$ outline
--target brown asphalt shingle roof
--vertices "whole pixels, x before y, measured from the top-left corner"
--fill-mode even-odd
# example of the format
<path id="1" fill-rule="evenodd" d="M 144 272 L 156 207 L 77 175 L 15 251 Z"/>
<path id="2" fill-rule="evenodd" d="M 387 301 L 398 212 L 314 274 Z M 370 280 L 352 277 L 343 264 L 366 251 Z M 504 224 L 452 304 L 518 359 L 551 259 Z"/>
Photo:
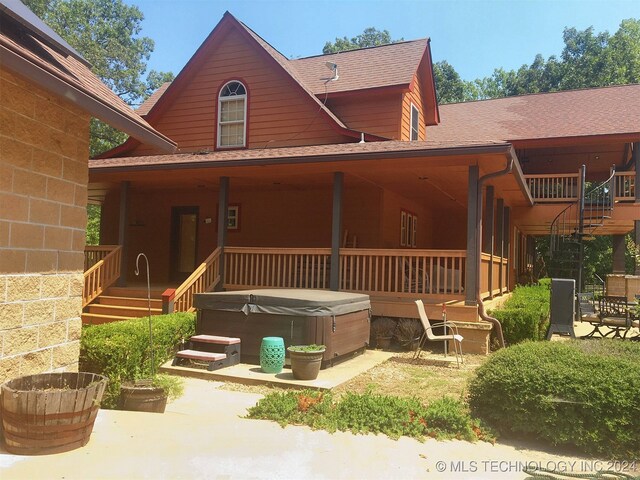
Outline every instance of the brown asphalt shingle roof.
<path id="1" fill-rule="evenodd" d="M 171 85 L 171 82 L 165 82 L 142 103 L 135 111 L 138 115 L 143 116 L 147 114 L 170 85 Z"/>
<path id="2" fill-rule="evenodd" d="M 86 65 L 76 58 L 51 47 L 46 43 L 22 27 L 16 26 L 8 17 L 0 16 L 0 46 L 1 58 L 7 55 L 3 64 L 8 60 L 8 56 L 12 54 L 28 62 L 32 65 L 48 73 L 53 78 L 87 95 L 99 103 L 123 117 L 166 145 L 176 145 L 170 139 L 158 132 L 135 112 L 118 96 L 105 85 Z M 42 87 L 46 89 L 47 85 L 43 83 Z M 96 116 L 96 112 L 88 111 Z"/>
<path id="3" fill-rule="evenodd" d="M 429 127 L 426 136 L 432 141 L 444 141 L 481 142 L 488 139 L 514 142 L 526 140 L 621 134 L 638 134 L 640 130 L 640 84 L 619 86 L 528 95 L 515 97 L 445 105 L 440 106 L 441 123 L 437 126 Z"/>
<path id="4" fill-rule="evenodd" d="M 296 59 L 289 62 L 298 73 L 302 82 L 317 95 L 326 93 L 344 92 L 375 88 L 404 85 L 408 86 L 413 79 L 429 41 L 427 38 L 381 46 L 354 50 L 331 54 Z M 326 67 L 325 62 L 331 62 L 337 64 L 339 77 L 338 81 L 326 81 L 332 76 L 332 72 Z"/>
<path id="5" fill-rule="evenodd" d="M 321 159 L 325 157 L 332 161 L 341 156 L 384 154 L 406 155 L 411 153 L 450 150 L 450 153 L 455 153 L 455 149 L 479 149 L 495 147 L 506 151 L 511 147 L 509 143 L 496 141 L 486 141 L 482 143 L 453 141 L 442 142 L 426 141 L 383 141 L 385 142 L 349 143 L 265 149 L 255 149 L 176 154 L 130 157 L 120 157 L 90 160 L 89 165 L 90 170 L 105 169 L 114 169 L 135 167 L 144 168 L 156 168 L 164 166 L 178 167 L 182 166 L 197 167 L 213 166 L 217 164 L 236 164 L 240 167 L 244 163 L 262 161 L 266 164 L 281 161 L 294 161 L 312 158 Z"/>

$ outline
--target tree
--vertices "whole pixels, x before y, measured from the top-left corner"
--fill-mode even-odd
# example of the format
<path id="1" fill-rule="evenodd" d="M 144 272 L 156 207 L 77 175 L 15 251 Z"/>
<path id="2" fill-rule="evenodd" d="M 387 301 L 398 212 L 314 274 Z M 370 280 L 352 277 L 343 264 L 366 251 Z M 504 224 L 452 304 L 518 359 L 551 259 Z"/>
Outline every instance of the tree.
<path id="1" fill-rule="evenodd" d="M 334 43 L 326 42 L 322 52 L 325 54 L 336 53 L 344 51 L 395 43 L 403 41 L 403 39 L 392 40 L 390 34 L 387 30 L 380 31 L 373 27 L 369 27 L 364 30 L 363 33 L 350 39 L 346 37 L 336 38 Z"/>
<path id="2" fill-rule="evenodd" d="M 150 38 L 139 36 L 144 16 L 138 7 L 127 5 L 121 0 L 25 0 L 26 5 L 60 35 L 92 65 L 92 71 L 129 105 L 139 104 L 165 81 L 173 78 L 173 74 L 169 73 L 152 71 L 143 79 L 149 57 L 154 47 L 154 42 Z M 94 156 L 121 143 L 126 139 L 126 135 L 93 118 L 91 125 L 90 154 Z"/>
<path id="3" fill-rule="evenodd" d="M 472 98 L 469 94 L 470 85 L 466 82 L 462 80 L 460 76 L 450 64 L 446 61 L 441 61 L 433 64 L 434 78 L 436 86 L 438 103 L 442 104 L 463 102 Z"/>

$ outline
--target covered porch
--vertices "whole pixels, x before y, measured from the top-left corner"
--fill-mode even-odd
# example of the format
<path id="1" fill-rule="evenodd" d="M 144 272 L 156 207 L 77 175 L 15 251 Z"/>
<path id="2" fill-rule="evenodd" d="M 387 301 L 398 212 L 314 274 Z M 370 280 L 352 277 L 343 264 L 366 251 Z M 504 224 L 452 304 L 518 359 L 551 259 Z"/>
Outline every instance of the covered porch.
<path id="1" fill-rule="evenodd" d="M 514 284 L 511 208 L 533 204 L 511 145 L 503 144 L 450 148 L 436 148 L 393 142 L 400 151 L 365 151 L 376 144 L 336 145 L 337 152 L 301 158 L 294 155 L 301 147 L 248 154 L 272 157 L 240 161 L 221 161 L 220 153 L 197 155 L 179 155 L 179 162 L 169 156 L 103 160 L 91 167 L 90 199 L 102 204 L 101 244 L 121 245 L 119 285 L 132 284 L 135 256 L 142 251 L 150 258 L 152 284 L 175 286 L 175 293 L 166 295 L 164 310 L 189 310 L 193 293 L 212 289 L 285 288 L 314 288 L 366 293 L 371 296 L 374 315 L 416 317 L 414 299 L 421 298 L 437 319 L 445 303 L 450 320 L 479 322 L 478 301 L 508 292 Z"/>

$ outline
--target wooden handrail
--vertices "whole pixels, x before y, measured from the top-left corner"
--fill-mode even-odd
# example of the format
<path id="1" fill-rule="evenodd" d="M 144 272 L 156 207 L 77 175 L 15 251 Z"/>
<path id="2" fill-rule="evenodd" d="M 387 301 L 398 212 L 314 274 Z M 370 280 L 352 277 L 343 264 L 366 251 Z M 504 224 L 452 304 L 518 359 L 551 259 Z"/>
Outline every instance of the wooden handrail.
<path id="1" fill-rule="evenodd" d="M 500 256 L 487 254 L 483 252 L 481 255 L 480 276 L 480 292 L 482 298 L 507 292 L 509 287 L 506 284 L 508 264 L 508 259 Z M 501 277 L 504 284 L 498 284 Z"/>
<path id="2" fill-rule="evenodd" d="M 329 289 L 331 248 L 284 248 L 240 247 L 225 247 L 225 287 L 232 289 L 261 288 L 304 288 Z"/>
<path id="3" fill-rule="evenodd" d="M 578 199 L 579 189 L 579 173 L 573 173 L 569 174 L 535 174 L 525 175 L 525 180 L 534 201 L 539 202 L 572 202 Z"/>
<path id="4" fill-rule="evenodd" d="M 353 249 L 340 249 L 340 291 L 354 291 L 378 295 L 413 296 L 462 296 L 464 291 L 464 279 L 466 264 L 466 251 L 460 250 Z"/>
<path id="5" fill-rule="evenodd" d="M 88 270 L 114 250 L 121 247 L 118 245 L 86 245 L 84 251 L 84 271 Z"/>
<path id="6" fill-rule="evenodd" d="M 217 285 L 220 280 L 219 267 L 219 261 L 222 250 L 219 246 L 194 271 L 175 291 L 172 298 L 173 308 L 166 312 L 177 311 L 194 311 L 193 300 L 195 294 L 210 291 Z"/>
<path id="7" fill-rule="evenodd" d="M 107 251 L 109 252 L 84 272 L 84 283 L 82 297 L 82 306 L 83 308 L 94 300 L 119 278 L 120 274 L 121 256 L 122 249 L 121 246 L 102 246 L 107 248 L 93 250 L 101 253 Z"/>
<path id="8" fill-rule="evenodd" d="M 615 186 L 615 201 L 635 201 L 636 195 L 635 174 L 636 176 L 635 170 L 630 172 L 615 172 L 614 180 Z"/>

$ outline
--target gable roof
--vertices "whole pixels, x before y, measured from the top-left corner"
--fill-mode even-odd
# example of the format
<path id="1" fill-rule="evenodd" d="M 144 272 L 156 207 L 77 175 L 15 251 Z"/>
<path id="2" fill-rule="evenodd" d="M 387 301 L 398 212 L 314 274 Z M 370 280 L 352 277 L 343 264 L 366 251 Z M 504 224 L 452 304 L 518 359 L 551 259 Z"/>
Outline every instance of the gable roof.
<path id="1" fill-rule="evenodd" d="M 317 95 L 347 92 L 377 88 L 400 86 L 408 88 L 411 83 L 422 58 L 429 45 L 428 38 L 385 45 L 353 50 L 292 60 L 290 62 L 297 72 L 303 82 Z M 331 62 L 337 64 L 339 77 L 338 81 L 327 81 L 331 74 L 324 62 Z"/>
<path id="2" fill-rule="evenodd" d="M 305 58 L 290 60 L 251 29 L 227 11 L 224 16 L 187 63 L 176 79 L 169 85 L 164 85 L 143 103 L 137 111 L 152 121 L 167 107 L 193 74 L 205 51 L 210 50 L 218 37 L 222 37 L 229 28 L 235 27 L 247 38 L 254 41 L 264 55 L 282 69 L 307 98 L 313 101 L 325 118 L 329 120 L 339 133 L 359 139 L 362 132 L 348 128 L 325 104 L 325 95 L 329 96 L 391 88 L 407 91 L 413 90 L 417 72 L 423 71 L 423 78 L 433 78 L 430 48 L 430 42 L 428 38 Z M 432 126 L 440 121 L 434 85 L 432 81 L 422 89 L 425 108 L 425 123 Z M 101 156 L 103 158 L 124 153 L 135 147 L 135 142 L 130 141 Z M 325 62 L 337 63 L 339 79 L 335 81 L 328 81 L 330 74 Z M 372 141 L 387 139 L 365 133 L 365 140 Z"/>
<path id="3" fill-rule="evenodd" d="M 144 101 L 139 107 L 135 110 L 137 114 L 144 117 L 151 109 L 163 94 L 169 86 L 170 86 L 171 82 L 165 82 Z"/>
<path id="4" fill-rule="evenodd" d="M 36 17 L 27 9 L 33 18 L 24 19 L 20 14 L 26 7 L 18 1 L 19 6 L 13 9 L 5 0 L 0 11 L 0 65 L 18 73 L 43 88 L 56 94 L 77 105 L 92 115 L 144 142 L 168 152 L 175 152 L 175 143 L 157 131 L 136 113 L 119 97 L 106 86 L 88 67 L 86 61 L 81 61 L 76 51 L 70 52 L 57 40 L 33 31 Z"/>
<path id="5" fill-rule="evenodd" d="M 308 89 L 300 78 L 297 71 L 291 67 L 289 60 L 267 42 L 227 11 L 221 20 L 203 42 L 173 81 L 168 85 L 156 96 L 152 95 L 141 107 L 144 105 L 143 113 L 148 120 L 152 122 L 172 103 L 173 99 L 190 80 L 197 70 L 207 53 L 216 46 L 230 29 L 235 29 L 258 48 L 258 52 L 266 56 L 268 60 L 285 74 L 309 101 L 316 105 L 323 116 L 339 133 L 350 137 L 360 139 L 363 132 L 350 129 L 332 112 Z M 128 139 L 125 143 L 100 155 L 99 158 L 107 158 L 114 155 L 120 155 L 135 148 L 137 142 L 133 139 Z M 364 132 L 365 140 L 374 141 L 385 140 L 384 138 Z"/>
<path id="6" fill-rule="evenodd" d="M 623 85 L 588 89 L 536 94 L 446 105 L 440 105 L 441 122 L 438 126 L 430 128 L 427 135 L 430 140 L 437 141 L 459 140 L 465 142 L 471 141 L 498 140 L 513 142 L 521 145 L 561 138 L 565 139 L 611 135 L 640 139 L 640 85 Z"/>

